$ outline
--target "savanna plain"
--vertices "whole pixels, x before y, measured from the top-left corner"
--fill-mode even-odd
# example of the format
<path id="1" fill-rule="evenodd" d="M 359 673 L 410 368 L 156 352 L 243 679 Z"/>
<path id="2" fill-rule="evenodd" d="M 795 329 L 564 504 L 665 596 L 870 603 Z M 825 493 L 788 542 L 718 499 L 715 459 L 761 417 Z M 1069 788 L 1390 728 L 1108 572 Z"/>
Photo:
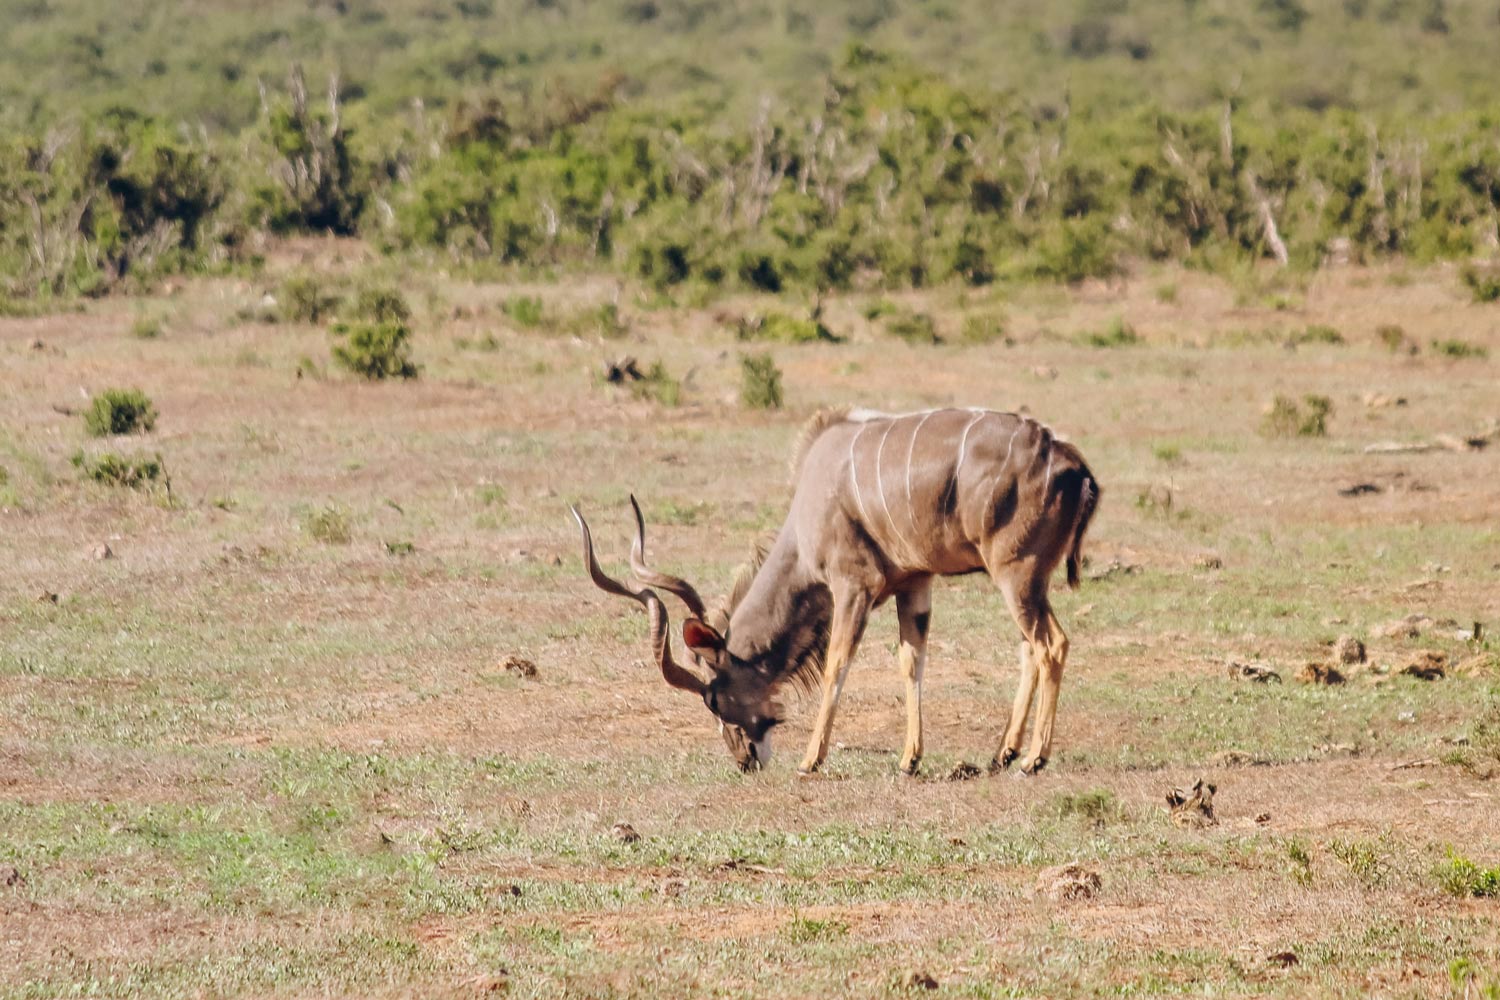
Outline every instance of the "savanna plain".
<path id="1" fill-rule="evenodd" d="M 257 278 L 194 278 L 54 314 L 0 321 L 0 996 L 604 995 L 609 996 L 1141 995 L 1471 997 L 1500 984 L 1500 646 L 1500 441 L 1491 440 L 1499 402 L 1500 307 L 1472 303 L 1453 267 L 1333 267 L 1294 281 L 1262 272 L 1237 284 L 1179 269 L 1145 267 L 1105 283 L 829 296 L 817 318 L 837 340 L 762 344 L 764 299 L 730 297 L 700 308 L 608 279 L 521 284 L 399 272 L 357 242 L 307 239 L 282 243 Z M 1104 487 L 1080 590 L 1053 589 L 1071 645 L 1052 764 L 1040 777 L 947 780 L 958 764 L 989 762 L 1015 689 L 1017 635 L 996 591 L 977 576 L 936 587 L 926 697 L 927 755 L 918 778 L 896 774 L 904 725 L 893 610 L 876 612 L 847 686 L 825 774 L 795 776 L 811 706 L 795 701 L 764 772 L 738 774 L 701 704 L 667 688 L 647 662 L 645 616 L 588 584 L 568 503 L 582 506 L 610 571 L 624 573 L 632 492 L 643 502 L 655 563 L 722 594 L 754 541 L 780 523 L 796 431 L 821 406 L 921 409 L 952 404 L 1029 411 L 1080 446 Z M 318 323 L 263 320 L 293 271 L 336 294 L 376 275 L 410 302 L 414 379 L 365 382 L 329 366 L 329 333 Z M 138 387 L 157 412 L 150 432 L 89 437 L 83 414 L 102 390 Z M 743 351 L 771 352 L 784 405 L 762 410 L 742 403 Z M 1217 786 L 1215 826 L 1173 824 L 1164 792 L 1202 780 Z M 1097 890 L 1054 900 L 1037 881 L 1044 869 L 1071 861 L 1099 875 Z M 1341 663 L 1332 645 L 1343 635 L 1365 643 L 1367 662 Z M 646 378 L 612 384 L 604 369 L 629 355 Z M 1299 683 L 1307 664 L 1335 665 L 1343 683 Z M 1281 682 L 1234 679 L 1230 661 L 1275 670 Z M 1437 680 L 1401 672 L 1411 662 L 1443 665 Z"/>

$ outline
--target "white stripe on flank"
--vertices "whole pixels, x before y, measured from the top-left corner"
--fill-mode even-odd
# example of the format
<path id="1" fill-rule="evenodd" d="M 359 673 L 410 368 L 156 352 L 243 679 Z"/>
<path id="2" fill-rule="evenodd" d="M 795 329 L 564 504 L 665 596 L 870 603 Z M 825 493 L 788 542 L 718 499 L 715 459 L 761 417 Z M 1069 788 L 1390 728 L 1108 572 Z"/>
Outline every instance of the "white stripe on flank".
<path id="1" fill-rule="evenodd" d="M 956 483 L 966 456 L 966 444 L 969 433 L 973 426 L 986 415 L 986 411 L 978 411 L 966 426 L 962 435 L 958 452 L 958 456 L 955 467 L 954 478 Z"/>
<path id="2" fill-rule="evenodd" d="M 851 484 L 860 513 L 862 524 L 868 531 L 869 527 L 868 515 L 863 503 L 857 476 L 857 465 L 855 455 L 855 448 L 860 438 L 868 427 L 869 423 L 864 423 L 851 442 L 849 453 Z"/>
<path id="3" fill-rule="evenodd" d="M 1009 441 L 1005 458 L 1002 462 L 1000 468 L 1002 469 L 1008 464 L 1012 451 L 1014 440 L 1024 423 L 1018 423 L 1016 428 Z"/>
<path id="4" fill-rule="evenodd" d="M 918 532 L 912 494 L 911 469 L 915 443 L 922 427 L 934 411 L 929 410 L 923 416 L 914 430 L 908 450 L 905 484 L 909 518 L 914 539 Z"/>
<path id="5" fill-rule="evenodd" d="M 876 471 L 878 492 L 881 505 L 891 529 L 893 541 L 899 540 L 899 535 L 888 505 L 883 486 L 883 478 L 882 467 L 883 451 L 890 432 L 896 421 L 892 420 L 888 423 L 877 451 Z M 905 548 L 904 543 L 901 548 Z"/>

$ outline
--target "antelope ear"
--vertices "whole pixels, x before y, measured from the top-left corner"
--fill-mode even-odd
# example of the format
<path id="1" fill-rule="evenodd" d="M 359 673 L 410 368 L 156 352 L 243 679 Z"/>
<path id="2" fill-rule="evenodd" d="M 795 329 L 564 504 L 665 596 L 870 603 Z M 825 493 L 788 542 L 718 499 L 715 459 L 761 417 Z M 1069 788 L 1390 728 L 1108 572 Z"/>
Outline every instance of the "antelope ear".
<path id="1" fill-rule="evenodd" d="M 683 623 L 683 636 L 686 646 L 701 658 L 712 660 L 717 658 L 717 654 L 724 649 L 724 640 L 718 632 L 696 617 L 689 617 Z"/>

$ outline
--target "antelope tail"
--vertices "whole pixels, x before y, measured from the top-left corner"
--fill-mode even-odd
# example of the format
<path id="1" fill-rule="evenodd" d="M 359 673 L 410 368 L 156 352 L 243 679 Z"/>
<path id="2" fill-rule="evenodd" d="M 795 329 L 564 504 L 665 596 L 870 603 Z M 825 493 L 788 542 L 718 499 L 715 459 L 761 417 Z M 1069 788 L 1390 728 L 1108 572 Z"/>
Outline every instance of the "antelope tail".
<path id="1" fill-rule="evenodd" d="M 1082 542 L 1091 520 L 1096 510 L 1100 491 L 1097 483 L 1089 472 L 1085 469 L 1081 484 L 1077 515 L 1073 531 L 1071 545 L 1066 560 L 1067 583 L 1070 589 L 1077 589 L 1080 583 L 1079 568 Z"/>

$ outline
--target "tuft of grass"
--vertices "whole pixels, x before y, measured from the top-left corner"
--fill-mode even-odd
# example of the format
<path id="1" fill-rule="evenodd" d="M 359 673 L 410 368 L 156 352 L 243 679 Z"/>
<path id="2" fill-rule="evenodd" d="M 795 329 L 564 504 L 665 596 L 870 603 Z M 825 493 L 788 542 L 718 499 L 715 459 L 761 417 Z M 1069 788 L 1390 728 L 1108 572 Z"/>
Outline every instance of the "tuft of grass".
<path id="1" fill-rule="evenodd" d="M 1289 339 L 1290 343 L 1296 346 L 1311 344 L 1342 345 L 1346 342 L 1342 334 L 1332 326 L 1320 324 L 1310 324 L 1301 331 L 1292 334 Z"/>
<path id="2" fill-rule="evenodd" d="M 1304 395 L 1301 405 L 1289 397 L 1279 394 L 1274 398 L 1262 421 L 1261 432 L 1265 436 L 1277 438 L 1290 437 L 1322 437 L 1327 435 L 1327 421 L 1333 411 L 1331 400 L 1325 396 L 1313 394 Z"/>
<path id="3" fill-rule="evenodd" d="M 1416 348 L 1408 339 L 1404 328 L 1395 324 L 1383 324 L 1376 328 L 1376 336 L 1389 352 L 1396 354 L 1409 347 Z"/>
<path id="4" fill-rule="evenodd" d="M 796 917 L 783 926 L 781 933 L 788 940 L 795 943 L 804 944 L 841 938 L 848 934 L 850 928 L 846 923 L 836 920 L 821 920 L 805 917 Z"/>
<path id="5" fill-rule="evenodd" d="M 1157 460 L 1165 464 L 1172 465 L 1180 464 L 1183 458 L 1180 446 L 1168 443 L 1161 443 L 1152 446 L 1152 454 Z"/>
<path id="6" fill-rule="evenodd" d="M 1457 339 L 1434 339 L 1431 343 L 1432 350 L 1438 355 L 1454 359 L 1484 359 L 1488 357 L 1488 351 L 1486 347 Z"/>
<path id="7" fill-rule="evenodd" d="M 159 318 L 148 315 L 142 315 L 135 320 L 131 328 L 131 335 L 138 339 L 148 340 L 158 338 L 163 331 L 163 324 Z"/>
<path id="8" fill-rule="evenodd" d="M 1084 344 L 1098 348 L 1116 348 L 1136 345 L 1140 343 L 1140 338 L 1134 328 L 1121 317 L 1115 317 L 1105 329 L 1083 335 L 1082 340 Z"/>
<path id="9" fill-rule="evenodd" d="M 959 339 L 964 345 L 982 345 L 1006 339 L 1006 323 L 1004 315 L 998 312 L 972 313 L 965 317 L 961 327 Z"/>
<path id="10" fill-rule="evenodd" d="M 1386 882 L 1391 868 L 1381 854 L 1378 845 L 1370 841 L 1335 839 L 1330 843 L 1329 848 L 1334 857 L 1344 865 L 1365 888 L 1378 888 Z"/>
<path id="11" fill-rule="evenodd" d="M 85 427 L 89 434 L 99 437 L 152 431 L 158 414 L 150 400 L 140 389 L 106 389 L 94 397 L 89 408 L 84 413 Z"/>
<path id="12" fill-rule="evenodd" d="M 360 290 L 346 308 L 346 315 L 353 320 L 364 320 L 375 323 L 389 323 L 406 324 L 412 319 L 412 310 L 402 294 L 394 288 L 387 286 L 368 286 Z"/>
<path id="13" fill-rule="evenodd" d="M 1450 849 L 1448 857 L 1434 869 L 1434 875 L 1440 887 L 1451 895 L 1462 898 L 1486 898 L 1500 896 L 1500 867 L 1484 869 L 1468 858 Z"/>
<path id="14" fill-rule="evenodd" d="M 476 495 L 481 504 L 487 507 L 504 506 L 507 500 L 507 494 L 504 488 L 496 484 L 481 484 L 476 490 Z"/>
<path id="15" fill-rule="evenodd" d="M 934 319 L 928 314 L 899 309 L 885 317 L 884 328 L 887 333 L 911 344 L 935 344 L 939 342 Z"/>
<path id="16" fill-rule="evenodd" d="M 1465 265 L 1460 272 L 1460 277 L 1463 283 L 1470 291 L 1473 301 L 1477 303 L 1489 303 L 1500 301 L 1500 267 L 1494 264 L 1478 265 L 1471 263 Z"/>
<path id="17" fill-rule="evenodd" d="M 352 539 L 352 523 L 350 514 L 346 509 L 335 504 L 328 504 L 321 508 L 306 512 L 301 519 L 301 529 L 308 536 L 324 544 L 341 545 L 348 544 Z"/>
<path id="18" fill-rule="evenodd" d="M 633 394 L 636 398 L 655 402 L 663 406 L 672 407 L 678 406 L 681 401 L 681 383 L 668 372 L 664 364 L 658 360 L 645 371 L 640 379 L 629 383 Z"/>
<path id="19" fill-rule="evenodd" d="M 1095 788 L 1075 793 L 1063 793 L 1047 801 L 1041 808 L 1042 814 L 1059 819 L 1077 819 L 1090 826 L 1098 828 L 1127 818 L 1124 807 L 1109 789 Z"/>
<path id="20" fill-rule="evenodd" d="M 170 490 L 170 481 L 161 455 L 123 457 L 110 451 L 94 456 L 89 456 L 80 451 L 71 456 L 71 463 L 86 478 L 102 485 L 142 489 L 160 482 Z"/>
<path id="21" fill-rule="evenodd" d="M 540 297 L 519 295 L 507 298 L 501 305 L 502 312 L 518 326 L 527 329 L 535 329 L 542 326 L 546 319 L 543 303 Z"/>
<path id="22" fill-rule="evenodd" d="M 744 406 L 751 409 L 779 409 L 783 404 L 782 374 L 770 353 L 741 355 L 741 401 Z"/>
<path id="23" fill-rule="evenodd" d="M 1306 843 L 1299 838 L 1292 838 L 1285 843 L 1285 852 L 1289 865 L 1289 872 L 1294 881 L 1303 886 L 1309 886 L 1313 880 L 1313 876 L 1311 856 Z"/>

